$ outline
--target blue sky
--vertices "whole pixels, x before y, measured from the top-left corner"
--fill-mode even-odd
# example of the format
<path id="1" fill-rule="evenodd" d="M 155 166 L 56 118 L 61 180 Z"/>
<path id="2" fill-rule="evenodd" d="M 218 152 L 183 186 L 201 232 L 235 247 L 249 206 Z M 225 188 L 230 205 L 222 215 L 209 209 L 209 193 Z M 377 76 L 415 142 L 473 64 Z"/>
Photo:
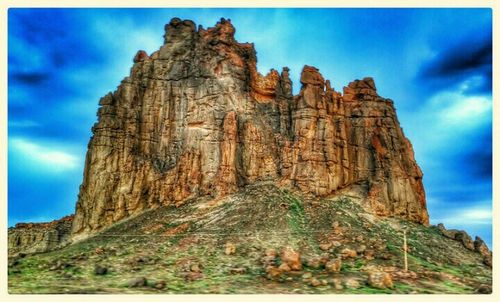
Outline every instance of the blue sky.
<path id="1" fill-rule="evenodd" d="M 236 38 L 241 42 L 254 42 L 257 51 L 259 72 L 266 73 L 271 68 L 289 67 L 296 94 L 300 88 L 299 75 L 304 64 L 316 66 L 326 79 L 330 79 L 335 89 L 340 90 L 352 80 L 370 76 L 375 78 L 379 94 L 394 100 L 401 125 L 414 146 L 417 160 L 423 171 L 431 223 L 443 222 L 447 227 L 465 229 L 472 235 L 480 235 L 491 247 L 492 199 L 492 13 L 490 9 L 8 9 L 8 218 L 9 226 L 21 221 L 45 221 L 55 219 L 73 212 L 83 173 L 83 165 L 91 127 L 96 121 L 98 98 L 115 89 L 128 74 L 136 51 L 142 49 L 150 53 L 158 49 L 163 42 L 164 26 L 173 16 L 190 19 L 206 27 L 213 26 L 221 17 L 230 18 L 236 29 Z"/>

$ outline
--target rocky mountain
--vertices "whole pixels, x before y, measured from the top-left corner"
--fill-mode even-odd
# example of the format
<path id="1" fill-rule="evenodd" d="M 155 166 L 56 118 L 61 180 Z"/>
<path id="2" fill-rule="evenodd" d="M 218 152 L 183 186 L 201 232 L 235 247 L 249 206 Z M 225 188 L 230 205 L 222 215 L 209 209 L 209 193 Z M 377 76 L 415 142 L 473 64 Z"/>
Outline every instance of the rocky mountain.
<path id="1" fill-rule="evenodd" d="M 421 171 L 416 162 L 411 144 L 400 127 L 392 100 L 379 96 L 373 78 L 352 81 L 340 92 L 335 91 L 315 67 L 303 66 L 299 94 L 294 96 L 288 67 L 263 75 L 258 72 L 254 44 L 236 42 L 235 29 L 229 20 L 222 19 L 213 27 L 205 29 L 189 20 L 174 18 L 165 27 L 164 45 L 152 55 L 140 50 L 135 56 L 131 71 L 115 91 L 102 97 L 86 158 L 84 174 L 74 216 L 43 224 L 21 224 L 9 230 L 9 290 L 18 293 L 160 292 L 185 293 L 235 292 L 286 293 L 302 292 L 367 293 L 486 293 L 491 291 L 492 253 L 479 237 L 473 241 L 467 233 L 429 225 Z M 403 231 L 408 234 L 409 271 L 403 267 Z"/>
<path id="2" fill-rule="evenodd" d="M 204 29 L 187 20 L 173 19 L 166 25 L 165 44 L 150 56 L 143 51 L 137 52 L 130 75 L 124 79 L 116 91 L 105 96 L 99 101 L 98 121 L 92 129 L 94 134 L 90 142 L 73 225 L 73 236 L 84 237 L 145 210 L 171 204 L 181 205 L 191 198 L 206 196 L 217 198 L 237 192 L 249 184 L 266 181 L 316 196 L 329 196 L 346 189 L 359 191 L 364 195 L 366 204 L 378 215 L 400 217 L 426 225 L 428 221 L 421 170 L 415 162 L 412 147 L 400 128 L 392 101 L 379 96 L 373 79 L 356 80 L 344 88 L 343 94 L 335 91 L 315 67 L 303 66 L 300 93 L 294 97 L 288 68 L 284 67 L 280 75 L 275 69 L 263 76 L 256 69 L 256 52 L 253 44 L 237 42 L 234 37 L 235 29 L 229 20 L 222 19 L 215 27 Z"/>

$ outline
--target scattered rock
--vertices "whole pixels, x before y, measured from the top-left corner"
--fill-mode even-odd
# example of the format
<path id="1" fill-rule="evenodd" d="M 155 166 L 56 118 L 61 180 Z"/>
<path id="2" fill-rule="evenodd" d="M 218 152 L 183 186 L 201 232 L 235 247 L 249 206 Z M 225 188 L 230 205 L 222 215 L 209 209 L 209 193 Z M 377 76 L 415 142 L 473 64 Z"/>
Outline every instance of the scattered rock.
<path id="1" fill-rule="evenodd" d="M 277 268 L 283 272 L 287 272 L 291 271 L 291 267 L 286 263 L 283 263 Z"/>
<path id="2" fill-rule="evenodd" d="M 342 245 L 342 243 L 338 241 L 331 241 L 332 247 L 338 247 Z"/>
<path id="3" fill-rule="evenodd" d="M 100 255 L 105 253 L 105 252 L 104 248 L 100 247 L 97 247 L 94 252 L 96 253 L 94 254 Z"/>
<path id="4" fill-rule="evenodd" d="M 356 244 L 355 250 L 357 254 L 363 254 L 364 252 L 367 248 L 365 245 L 361 244 L 357 245 Z"/>
<path id="5" fill-rule="evenodd" d="M 108 271 L 108 268 L 106 267 L 102 267 L 104 266 L 97 265 L 96 267 L 95 265 L 94 273 L 97 275 L 106 275 Z"/>
<path id="6" fill-rule="evenodd" d="M 336 290 L 342 290 L 344 288 L 342 284 L 342 280 L 339 278 L 331 278 L 330 280 L 329 278 L 329 283 L 333 285 Z"/>
<path id="7" fill-rule="evenodd" d="M 364 256 L 366 260 L 373 260 L 375 255 L 375 251 L 371 249 L 368 249 L 364 251 Z"/>
<path id="8" fill-rule="evenodd" d="M 200 272 L 188 272 L 184 274 L 184 279 L 187 281 L 195 281 L 200 279 L 203 278 L 203 274 Z"/>
<path id="9" fill-rule="evenodd" d="M 282 271 L 280 269 L 272 266 L 268 266 L 266 269 L 267 277 L 269 279 L 274 279 L 279 277 L 280 275 L 281 277 Z"/>
<path id="10" fill-rule="evenodd" d="M 293 270 L 297 270 L 297 271 L 302 269 L 302 264 L 300 258 L 300 253 L 295 251 L 293 248 L 289 247 L 285 247 L 282 251 L 280 255 L 281 259 L 282 262 L 288 264 L 292 271 Z"/>
<path id="11" fill-rule="evenodd" d="M 322 284 L 317 278 L 312 278 L 309 283 L 310 283 L 311 286 L 316 287 Z"/>
<path id="12" fill-rule="evenodd" d="M 191 265 L 190 266 L 189 270 L 192 272 L 199 273 L 201 272 L 201 269 L 199 264 L 196 263 Z"/>
<path id="13" fill-rule="evenodd" d="M 373 287 L 382 289 L 389 288 L 393 288 L 393 284 L 391 275 L 385 272 L 375 271 L 371 272 L 369 272 L 368 279 L 368 284 Z"/>
<path id="14" fill-rule="evenodd" d="M 275 258 L 277 255 L 277 251 L 274 249 L 267 249 L 265 252 L 265 256 Z"/>
<path id="15" fill-rule="evenodd" d="M 139 278 L 135 278 L 128 281 L 127 286 L 130 287 L 142 287 L 147 285 L 147 279 L 144 277 L 137 277 Z"/>
<path id="16" fill-rule="evenodd" d="M 339 272 L 341 269 L 342 264 L 342 260 L 339 258 L 336 259 L 328 261 L 325 265 L 325 269 L 329 272 L 335 273 L 333 272 Z"/>
<path id="17" fill-rule="evenodd" d="M 245 274 L 247 271 L 248 270 L 244 267 L 238 267 L 234 268 L 231 268 L 230 271 L 231 274 Z"/>
<path id="18" fill-rule="evenodd" d="M 382 253 L 377 257 L 384 260 L 391 260 L 393 256 L 391 253 L 385 252 L 386 253 Z"/>
<path id="19" fill-rule="evenodd" d="M 359 288 L 361 286 L 359 282 L 355 279 L 353 278 L 349 278 L 344 281 L 344 285 L 348 288 L 355 289 Z"/>
<path id="20" fill-rule="evenodd" d="M 357 257 L 357 252 L 354 250 L 349 248 L 345 248 L 341 250 L 340 254 L 342 258 L 342 259 L 355 258 Z"/>
<path id="21" fill-rule="evenodd" d="M 323 243 L 319 245 L 319 248 L 323 251 L 327 251 L 332 247 L 332 243 Z"/>
<path id="22" fill-rule="evenodd" d="M 490 256 L 491 252 L 488 247 L 482 239 L 478 236 L 476 236 L 475 239 L 474 244 L 474 248 L 476 252 L 480 253 L 483 257 L 488 256 Z"/>
<path id="23" fill-rule="evenodd" d="M 225 254 L 228 255 L 232 255 L 236 253 L 236 245 L 232 243 L 228 242 L 227 244 L 226 242 L 225 249 Z"/>
<path id="24" fill-rule="evenodd" d="M 492 292 L 492 287 L 488 285 L 484 284 L 482 284 L 477 288 L 475 292 L 478 294 L 491 294 Z"/>
<path id="25" fill-rule="evenodd" d="M 463 246 L 470 250 L 474 251 L 475 250 L 475 246 L 473 241 L 471 237 L 464 231 L 460 231 L 455 235 L 455 239 L 459 241 L 463 244 Z"/>
<path id="26" fill-rule="evenodd" d="M 321 267 L 322 263 L 322 259 L 320 258 L 314 257 L 316 258 L 310 258 L 306 260 L 306 265 L 311 268 L 317 269 Z"/>
<path id="27" fill-rule="evenodd" d="M 308 279 L 312 278 L 312 274 L 311 272 L 307 272 L 303 274 L 302 275 L 302 279 Z"/>
<path id="28" fill-rule="evenodd" d="M 159 281 L 154 284 L 154 288 L 160 290 L 164 289 L 166 286 L 166 282 L 164 281 Z"/>

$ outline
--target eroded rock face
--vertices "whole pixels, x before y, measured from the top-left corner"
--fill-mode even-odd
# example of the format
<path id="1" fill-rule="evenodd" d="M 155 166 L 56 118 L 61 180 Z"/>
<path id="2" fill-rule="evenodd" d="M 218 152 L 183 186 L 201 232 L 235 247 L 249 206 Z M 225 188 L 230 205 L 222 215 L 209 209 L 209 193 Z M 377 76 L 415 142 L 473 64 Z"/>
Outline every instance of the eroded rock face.
<path id="1" fill-rule="evenodd" d="M 36 253 L 49 251 L 64 245 L 70 243 L 71 229 L 73 218 L 73 214 L 54 221 L 46 223 L 17 223 L 14 228 L 9 228 L 8 233 L 8 255 L 14 255 L 21 252 L 24 253 Z"/>
<path id="2" fill-rule="evenodd" d="M 412 147 L 400 128 L 392 101 L 378 96 L 373 79 L 356 80 L 344 88 L 343 95 L 333 89 L 316 68 L 307 65 L 302 69 L 300 94 L 294 97 L 288 67 L 280 72 L 272 70 L 265 76 L 258 73 L 256 67 L 256 54 L 253 44 L 239 43 L 234 39 L 235 30 L 230 21 L 223 19 L 210 29 L 197 28 L 192 21 L 174 18 L 166 25 L 165 44 L 150 56 L 141 50 L 136 54 L 130 75 L 124 79 L 116 91 L 105 96 L 99 101 L 98 121 L 92 129 L 94 134 L 89 144 L 83 180 L 76 208 L 73 230 L 75 236 L 84 236 L 144 210 L 170 204 L 181 205 L 190 198 L 209 195 L 215 198 L 235 192 L 246 185 L 261 181 L 269 181 L 316 196 L 327 196 L 350 186 L 363 187 L 368 205 L 379 215 L 401 217 L 424 224 L 428 221 L 421 171 L 415 162 Z"/>

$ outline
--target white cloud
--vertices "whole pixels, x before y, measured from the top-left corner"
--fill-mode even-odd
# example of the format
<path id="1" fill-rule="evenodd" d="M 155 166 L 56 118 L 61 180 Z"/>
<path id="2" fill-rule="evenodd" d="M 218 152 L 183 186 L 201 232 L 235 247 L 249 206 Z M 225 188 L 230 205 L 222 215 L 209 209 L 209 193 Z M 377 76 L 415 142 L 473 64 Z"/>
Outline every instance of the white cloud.
<path id="1" fill-rule="evenodd" d="M 464 96 L 460 94 L 452 94 L 446 97 L 453 98 L 456 102 L 443 109 L 443 122 L 450 124 L 461 124 L 462 126 L 468 126 L 478 124 L 483 122 L 491 112 L 492 104 L 490 97 L 478 96 Z"/>
<path id="2" fill-rule="evenodd" d="M 491 225 L 492 221 L 492 216 L 491 201 L 483 201 L 480 205 L 471 206 L 454 210 L 444 211 L 440 211 L 442 216 L 431 219 L 436 223 L 442 223 L 450 227 L 462 227 L 473 225 Z"/>
<path id="3" fill-rule="evenodd" d="M 78 167 L 78 158 L 73 155 L 50 146 L 43 146 L 27 140 L 23 138 L 11 138 L 9 141 L 9 147 L 12 151 L 17 152 L 26 160 L 45 166 L 51 170 L 56 172 L 66 170 L 74 169 Z"/>

